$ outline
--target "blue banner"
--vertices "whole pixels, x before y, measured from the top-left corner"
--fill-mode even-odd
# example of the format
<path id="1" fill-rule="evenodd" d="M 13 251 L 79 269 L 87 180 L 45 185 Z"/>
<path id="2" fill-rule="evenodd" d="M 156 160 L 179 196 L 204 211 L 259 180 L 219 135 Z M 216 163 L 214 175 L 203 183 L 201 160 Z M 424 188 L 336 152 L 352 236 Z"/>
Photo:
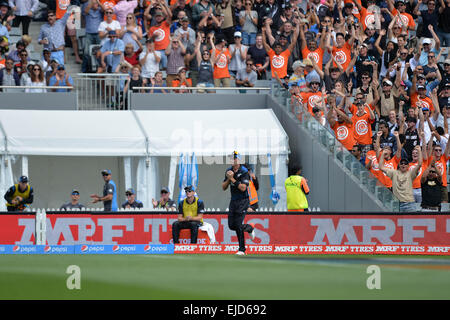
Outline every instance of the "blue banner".
<path id="1" fill-rule="evenodd" d="M 123 244 L 121 245 L 51 245 L 53 246 L 45 245 L 0 245 L 0 255 L 3 254 L 174 254 L 174 244 L 131 244 L 127 245 Z"/>

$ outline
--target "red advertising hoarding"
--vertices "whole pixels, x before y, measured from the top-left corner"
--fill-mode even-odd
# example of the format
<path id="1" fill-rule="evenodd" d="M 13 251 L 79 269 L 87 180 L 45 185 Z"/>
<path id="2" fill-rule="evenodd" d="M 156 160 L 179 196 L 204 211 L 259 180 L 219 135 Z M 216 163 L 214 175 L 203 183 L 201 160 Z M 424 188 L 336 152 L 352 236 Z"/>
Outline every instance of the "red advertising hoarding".
<path id="1" fill-rule="evenodd" d="M 433 245 L 440 246 L 450 245 L 450 215 L 394 215 L 306 214 L 247 214 L 245 223 L 254 223 L 256 228 L 256 238 L 252 242 L 246 233 L 247 245 L 297 245 L 324 246 L 328 245 L 357 246 L 386 245 L 401 246 Z M 176 219 L 176 214 L 115 214 L 65 213 L 63 214 L 47 214 L 46 234 L 47 244 L 52 245 L 95 244 L 171 244 L 171 225 Z M 0 244 L 20 244 L 25 245 L 34 244 L 35 219 L 34 215 L 24 215 L 0 214 Z M 227 214 L 206 214 L 204 220 L 214 227 L 217 244 L 237 244 L 237 236 L 228 227 Z M 199 237 L 199 244 L 207 244 L 205 233 Z M 189 239 L 183 239 L 182 243 L 188 243 Z"/>

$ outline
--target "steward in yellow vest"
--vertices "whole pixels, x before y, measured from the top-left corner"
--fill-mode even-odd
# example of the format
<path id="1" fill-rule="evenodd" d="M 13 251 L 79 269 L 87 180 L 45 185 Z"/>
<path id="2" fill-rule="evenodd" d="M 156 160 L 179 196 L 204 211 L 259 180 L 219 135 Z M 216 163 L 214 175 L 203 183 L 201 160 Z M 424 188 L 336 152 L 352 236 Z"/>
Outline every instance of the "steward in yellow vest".
<path id="1" fill-rule="evenodd" d="M 180 230 L 185 229 L 191 229 L 191 244 L 197 243 L 198 229 L 203 223 L 204 203 L 202 200 L 195 196 L 195 191 L 192 186 L 185 187 L 186 197 L 184 200 L 179 202 L 179 207 L 178 220 L 172 224 L 172 230 L 173 242 L 174 244 L 179 243 L 179 238 Z"/>
<path id="2" fill-rule="evenodd" d="M 308 211 L 308 202 L 306 196 L 310 191 L 305 178 L 300 176 L 301 172 L 301 167 L 294 167 L 291 172 L 292 173 L 285 181 L 285 187 L 287 194 L 287 211 Z"/>
<path id="3" fill-rule="evenodd" d="M 6 193 L 5 192 L 4 199 L 8 202 L 6 203 L 7 211 L 11 211 L 22 212 L 29 205 L 33 202 L 34 195 L 32 187 L 28 183 L 28 178 L 25 176 L 21 176 L 19 179 L 19 183 L 14 185 L 10 187 Z"/>

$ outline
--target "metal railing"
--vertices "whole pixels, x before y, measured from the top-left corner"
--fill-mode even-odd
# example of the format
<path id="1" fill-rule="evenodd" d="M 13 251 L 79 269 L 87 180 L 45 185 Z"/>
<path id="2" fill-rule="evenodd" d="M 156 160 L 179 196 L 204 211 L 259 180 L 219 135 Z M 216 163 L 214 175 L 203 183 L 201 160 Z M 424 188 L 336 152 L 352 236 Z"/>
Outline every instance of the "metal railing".
<path id="1" fill-rule="evenodd" d="M 86 74 L 80 73 L 75 77 L 74 82 L 77 93 L 77 104 L 79 110 L 124 110 L 131 109 L 131 95 L 137 91 L 144 91 L 145 93 L 152 94 L 150 91 L 157 90 L 163 90 L 170 94 L 208 93 L 223 94 L 233 94 L 237 93 L 241 94 L 252 93 L 267 93 L 272 89 L 269 87 L 175 87 L 134 87 L 132 91 L 130 90 L 124 93 L 125 84 L 128 78 L 128 74 Z M 181 93 L 177 91 L 190 91 Z"/>

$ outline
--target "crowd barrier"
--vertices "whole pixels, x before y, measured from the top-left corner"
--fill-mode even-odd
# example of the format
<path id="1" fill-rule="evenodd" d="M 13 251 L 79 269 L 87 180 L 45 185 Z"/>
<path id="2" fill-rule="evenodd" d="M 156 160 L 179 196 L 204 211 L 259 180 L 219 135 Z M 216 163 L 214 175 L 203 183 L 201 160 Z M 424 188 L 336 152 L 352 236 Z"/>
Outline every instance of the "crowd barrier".
<path id="1" fill-rule="evenodd" d="M 311 213 L 269 212 L 271 213 L 247 214 L 244 223 L 254 223 L 256 230 L 256 238 L 252 241 L 246 233 L 246 243 L 254 253 L 284 253 L 325 254 L 329 253 L 368 254 L 384 253 L 399 254 L 447 254 L 450 250 L 450 213 L 432 214 L 415 213 L 401 215 L 388 213 L 370 214 L 338 214 L 330 212 Z M 64 246 L 86 246 L 87 250 L 93 246 L 102 246 L 108 252 L 115 246 L 121 250 L 121 246 L 150 245 L 172 245 L 172 224 L 177 218 L 177 213 L 157 212 L 128 213 L 94 212 L 58 212 L 15 214 L 5 212 L 0 214 L 0 244 L 9 246 L 0 248 L 0 253 L 16 249 L 20 254 L 20 248 L 43 246 L 57 247 Z M 228 228 L 228 216 L 226 212 L 211 212 L 204 215 L 204 221 L 210 224 L 214 229 L 216 244 L 210 244 L 206 236 L 200 236 L 197 245 L 189 245 L 189 234 L 185 235 L 180 245 L 175 246 L 175 253 L 229 253 L 238 247 L 236 233 Z M 142 247 L 132 252 L 142 252 Z"/>

